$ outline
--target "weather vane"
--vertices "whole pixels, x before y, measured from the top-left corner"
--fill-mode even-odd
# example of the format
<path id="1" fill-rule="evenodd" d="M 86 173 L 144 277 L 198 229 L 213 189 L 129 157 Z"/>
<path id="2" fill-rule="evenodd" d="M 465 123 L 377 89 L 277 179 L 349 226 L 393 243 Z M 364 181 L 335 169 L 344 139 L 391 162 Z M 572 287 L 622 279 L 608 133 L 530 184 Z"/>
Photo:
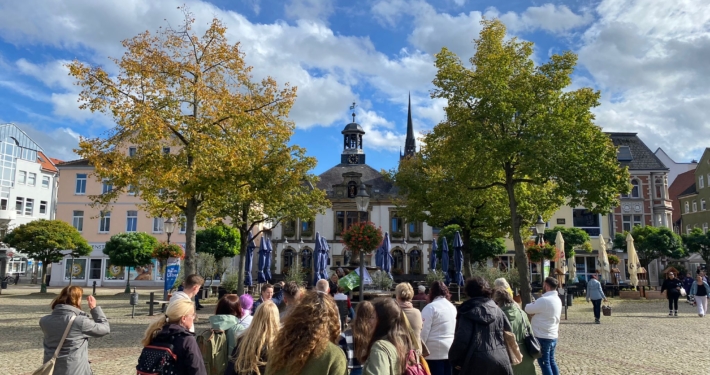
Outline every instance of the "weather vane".
<path id="1" fill-rule="evenodd" d="M 356 103 L 354 101 L 350 107 L 351 110 L 353 110 L 352 116 L 353 118 L 353 123 L 355 123 L 355 119 L 356 115 L 354 111 L 356 107 Z"/>

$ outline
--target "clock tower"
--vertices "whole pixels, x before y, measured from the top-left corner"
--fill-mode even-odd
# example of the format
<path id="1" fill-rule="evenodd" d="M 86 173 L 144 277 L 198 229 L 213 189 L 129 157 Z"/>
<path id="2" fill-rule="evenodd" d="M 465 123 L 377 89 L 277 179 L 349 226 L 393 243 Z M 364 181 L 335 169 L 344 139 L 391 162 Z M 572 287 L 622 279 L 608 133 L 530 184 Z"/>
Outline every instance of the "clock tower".
<path id="1" fill-rule="evenodd" d="M 341 157 L 341 164 L 354 165 L 358 165 L 365 164 L 365 154 L 363 150 L 363 136 L 365 132 L 360 125 L 355 122 L 356 115 L 354 111 L 356 105 L 354 102 L 350 109 L 353 110 L 352 117 L 353 119 L 351 123 L 347 124 L 341 133 L 343 134 L 344 148 Z"/>

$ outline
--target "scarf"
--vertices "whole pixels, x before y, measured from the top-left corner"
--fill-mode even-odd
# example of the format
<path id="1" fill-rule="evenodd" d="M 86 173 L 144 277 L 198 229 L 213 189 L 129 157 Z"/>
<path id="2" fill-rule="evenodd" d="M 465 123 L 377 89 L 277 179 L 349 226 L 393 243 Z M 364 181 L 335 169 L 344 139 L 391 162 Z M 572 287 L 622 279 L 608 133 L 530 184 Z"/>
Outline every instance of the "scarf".
<path id="1" fill-rule="evenodd" d="M 399 306 L 403 309 L 408 308 L 413 308 L 413 305 L 411 301 L 409 302 L 400 302 L 398 301 Z"/>

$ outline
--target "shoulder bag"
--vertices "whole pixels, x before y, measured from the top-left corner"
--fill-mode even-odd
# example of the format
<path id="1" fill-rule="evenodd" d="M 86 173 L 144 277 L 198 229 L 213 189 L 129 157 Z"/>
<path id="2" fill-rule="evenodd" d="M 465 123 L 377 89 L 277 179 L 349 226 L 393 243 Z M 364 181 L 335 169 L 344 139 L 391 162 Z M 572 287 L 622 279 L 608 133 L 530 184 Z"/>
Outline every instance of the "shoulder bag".
<path id="1" fill-rule="evenodd" d="M 528 324 L 525 316 L 522 316 L 526 331 L 524 341 L 528 354 L 534 359 L 542 358 L 541 346 L 539 342 L 534 336 L 531 331 L 530 325 Z M 522 314 L 522 309 L 518 308 L 521 312 Z"/>
<path id="2" fill-rule="evenodd" d="M 54 371 L 56 360 L 65 340 L 76 317 L 74 314 L 70 319 L 68 324 L 58 345 L 51 359 L 45 363 L 39 368 L 32 373 L 32 375 L 52 375 Z"/>

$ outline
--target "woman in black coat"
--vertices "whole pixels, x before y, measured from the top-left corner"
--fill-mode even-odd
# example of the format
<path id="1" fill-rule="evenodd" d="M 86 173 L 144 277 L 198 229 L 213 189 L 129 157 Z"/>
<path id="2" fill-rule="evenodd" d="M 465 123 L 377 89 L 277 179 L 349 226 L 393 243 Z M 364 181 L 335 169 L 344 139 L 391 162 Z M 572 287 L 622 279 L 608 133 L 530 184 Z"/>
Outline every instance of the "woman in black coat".
<path id="1" fill-rule="evenodd" d="M 666 295 L 668 300 L 669 306 L 669 316 L 677 316 L 678 312 L 678 301 L 681 294 L 681 288 L 683 287 L 683 283 L 680 279 L 676 278 L 674 272 L 669 272 L 667 277 L 664 282 L 662 286 L 661 293 L 666 290 Z"/>
<path id="2" fill-rule="evenodd" d="M 503 336 L 503 331 L 511 331 L 511 327 L 504 313 L 491 299 L 492 291 L 486 281 L 479 277 L 473 277 L 466 282 L 465 290 L 470 299 L 464 302 L 458 309 L 457 321 L 454 336 L 454 340 L 450 348 L 448 357 L 453 367 L 460 370 L 459 374 L 463 375 L 474 374 L 501 375 L 513 375 L 512 367 Z"/>

